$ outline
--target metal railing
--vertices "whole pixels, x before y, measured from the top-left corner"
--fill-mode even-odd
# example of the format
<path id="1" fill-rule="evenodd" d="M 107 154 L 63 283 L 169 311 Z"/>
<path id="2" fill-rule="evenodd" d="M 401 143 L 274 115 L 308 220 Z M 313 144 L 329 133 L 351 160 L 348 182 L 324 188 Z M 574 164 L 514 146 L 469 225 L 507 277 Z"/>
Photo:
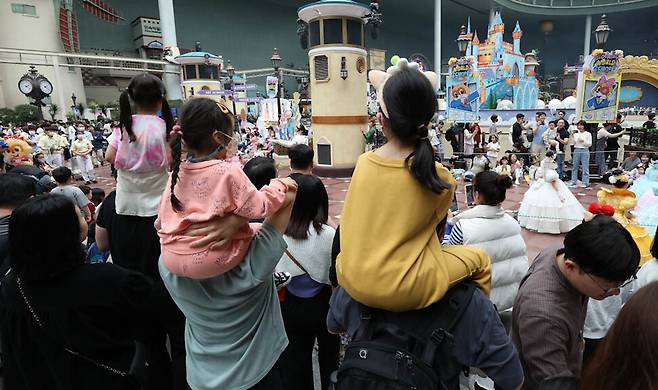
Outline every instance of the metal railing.
<path id="1" fill-rule="evenodd" d="M 629 129 L 630 141 L 630 145 L 637 146 L 645 148 L 658 148 L 658 129 L 634 128 Z"/>
<path id="2" fill-rule="evenodd" d="M 115 70 L 124 71 L 147 70 L 150 72 L 180 74 L 179 66 L 162 60 L 156 60 L 137 58 L 89 54 L 57 52 L 9 48 L 0 48 L 0 63 L 42 66 L 55 66 L 54 57 L 65 59 L 60 65 L 71 68 L 85 68 Z M 167 70 L 164 65 L 175 65 L 174 70 Z"/>

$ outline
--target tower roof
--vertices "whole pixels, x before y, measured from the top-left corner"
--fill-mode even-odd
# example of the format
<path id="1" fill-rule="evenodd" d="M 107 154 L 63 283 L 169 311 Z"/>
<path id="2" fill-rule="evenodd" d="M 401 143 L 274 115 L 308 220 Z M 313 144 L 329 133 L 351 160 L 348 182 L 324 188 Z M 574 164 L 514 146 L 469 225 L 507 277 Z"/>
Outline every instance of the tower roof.
<path id="1" fill-rule="evenodd" d="M 477 34 L 477 30 L 475 30 L 474 35 L 472 42 L 473 45 L 479 45 L 480 42 Z"/>
<path id="2" fill-rule="evenodd" d="M 370 9 L 367 5 L 351 0 L 322 0 L 320 1 L 314 2 L 301 7 L 298 10 L 298 17 L 306 22 L 320 17 L 333 16 L 344 16 L 348 17 L 361 18 L 370 13 Z"/>
<path id="3" fill-rule="evenodd" d="M 496 11 L 494 18 L 494 25 L 503 24 L 502 18 L 500 12 L 498 11 Z"/>
<path id="4" fill-rule="evenodd" d="M 520 29 L 520 25 L 518 21 L 517 19 L 515 27 L 513 31 L 514 32 L 522 32 L 521 27 Z"/>

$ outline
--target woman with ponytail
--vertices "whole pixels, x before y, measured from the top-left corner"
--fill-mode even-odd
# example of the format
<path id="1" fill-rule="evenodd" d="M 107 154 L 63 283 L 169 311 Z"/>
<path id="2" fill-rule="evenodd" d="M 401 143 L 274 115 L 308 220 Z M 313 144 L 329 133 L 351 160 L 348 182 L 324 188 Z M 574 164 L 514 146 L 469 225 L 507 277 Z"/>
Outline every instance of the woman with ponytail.
<path id="1" fill-rule="evenodd" d="M 376 151 L 366 153 L 359 158 L 346 198 L 341 220 L 341 251 L 337 260 L 338 283 L 357 301 L 372 307 L 395 311 L 402 311 L 423 308 L 441 299 L 449 288 L 471 276 L 487 295 L 491 284 L 489 257 L 480 249 L 457 246 L 442 249 L 435 228 L 446 216 L 454 194 L 456 184 L 449 171 L 435 161 L 427 126 L 437 109 L 435 92 L 437 77 L 433 72 L 419 72 L 417 64 L 401 58 L 398 63 L 384 72 L 372 70 L 369 74 L 370 82 L 376 87 L 380 110 L 378 116 L 388 142 Z"/>
<path id="2" fill-rule="evenodd" d="M 164 84 L 158 77 L 148 73 L 144 73 L 133 78 L 127 88 L 120 96 L 120 126 L 114 130 L 108 140 L 109 144 L 105 158 L 117 169 L 116 214 L 149 218 L 157 216 L 158 206 L 168 178 L 167 171 L 170 153 L 167 144 L 173 125 L 173 117 L 167 102 Z M 133 115 L 133 107 L 136 111 Z"/>

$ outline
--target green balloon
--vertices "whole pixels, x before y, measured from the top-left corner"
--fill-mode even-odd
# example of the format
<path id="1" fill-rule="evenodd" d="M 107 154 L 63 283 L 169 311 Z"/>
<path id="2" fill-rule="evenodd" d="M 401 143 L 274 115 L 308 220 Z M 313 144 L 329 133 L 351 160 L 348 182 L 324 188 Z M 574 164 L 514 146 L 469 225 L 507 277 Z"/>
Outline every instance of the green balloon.
<path id="1" fill-rule="evenodd" d="M 391 63 L 391 65 L 395 66 L 400 59 L 401 58 L 397 55 L 393 55 L 395 56 L 392 56 L 390 61 Z"/>

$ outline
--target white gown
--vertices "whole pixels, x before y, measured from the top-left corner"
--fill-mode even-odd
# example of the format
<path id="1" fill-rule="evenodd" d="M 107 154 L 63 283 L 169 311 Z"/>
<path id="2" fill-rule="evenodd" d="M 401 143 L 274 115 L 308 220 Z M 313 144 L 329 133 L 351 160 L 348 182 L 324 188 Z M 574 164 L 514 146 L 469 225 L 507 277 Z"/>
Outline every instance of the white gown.
<path id="1" fill-rule="evenodd" d="M 556 170 L 556 164 L 548 158 L 543 161 L 537 172 L 537 178 L 526 192 L 519 208 L 518 221 L 522 227 L 542 233 L 558 234 L 568 232 L 583 221 L 584 213 L 584 208 L 564 183 L 559 179 Z M 558 191 L 553 187 L 552 183 L 556 184 Z"/>

